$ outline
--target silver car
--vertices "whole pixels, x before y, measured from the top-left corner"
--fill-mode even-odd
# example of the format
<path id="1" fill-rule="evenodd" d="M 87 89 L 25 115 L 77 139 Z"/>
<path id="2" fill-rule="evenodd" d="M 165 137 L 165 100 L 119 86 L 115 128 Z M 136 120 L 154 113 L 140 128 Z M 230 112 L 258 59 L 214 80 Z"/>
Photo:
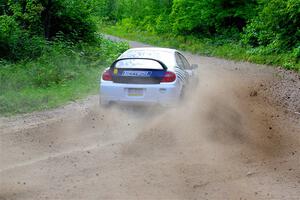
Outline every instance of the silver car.
<path id="1" fill-rule="evenodd" d="M 190 65 L 186 58 L 178 51 L 174 49 L 162 48 L 133 48 L 126 51 L 108 68 L 103 72 L 100 84 L 100 103 L 103 105 L 107 105 L 113 102 L 120 103 L 131 103 L 136 104 L 140 103 L 145 104 L 145 103 L 158 104 L 165 106 L 172 105 L 178 101 L 182 95 L 186 86 L 196 73 L 197 65 Z"/>

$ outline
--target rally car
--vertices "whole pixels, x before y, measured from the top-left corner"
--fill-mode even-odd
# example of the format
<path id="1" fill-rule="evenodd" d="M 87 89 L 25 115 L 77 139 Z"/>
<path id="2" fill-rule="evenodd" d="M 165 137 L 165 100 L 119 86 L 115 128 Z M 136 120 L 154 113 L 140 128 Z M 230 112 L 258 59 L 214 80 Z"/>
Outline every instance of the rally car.
<path id="1" fill-rule="evenodd" d="M 112 64 L 112 65 L 103 72 L 100 84 L 100 104 L 105 106 L 114 103 L 148 104 L 159 104 L 163 106 L 173 105 L 178 102 L 185 90 L 187 85 L 197 74 L 197 65 L 190 65 L 186 58 L 178 50 L 165 48 L 149 48 L 133 48 L 126 51 L 116 60 Z"/>

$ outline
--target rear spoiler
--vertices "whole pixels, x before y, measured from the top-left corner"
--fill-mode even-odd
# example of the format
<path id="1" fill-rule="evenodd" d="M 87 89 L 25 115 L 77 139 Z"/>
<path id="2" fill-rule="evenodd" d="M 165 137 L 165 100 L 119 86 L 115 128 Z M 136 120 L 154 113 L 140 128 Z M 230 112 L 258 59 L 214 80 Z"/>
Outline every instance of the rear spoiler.
<path id="1" fill-rule="evenodd" d="M 162 62 L 158 60 L 150 58 L 120 58 L 122 59 L 118 59 L 114 61 L 110 67 L 111 71 L 112 70 L 114 69 L 117 62 L 124 60 L 133 60 L 131 59 L 138 60 L 150 60 L 158 62 L 162 67 L 165 71 L 166 70 L 168 69 L 166 65 Z"/>

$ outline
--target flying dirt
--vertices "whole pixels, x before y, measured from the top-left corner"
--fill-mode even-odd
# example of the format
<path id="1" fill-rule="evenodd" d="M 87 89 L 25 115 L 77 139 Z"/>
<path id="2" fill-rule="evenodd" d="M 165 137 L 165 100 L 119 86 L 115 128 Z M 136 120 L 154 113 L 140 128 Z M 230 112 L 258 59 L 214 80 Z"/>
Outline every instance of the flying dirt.
<path id="1" fill-rule="evenodd" d="M 98 105 L 98 96 L 93 96 L 50 111 L 39 112 L 8 118 L 0 118 L 0 199 L 156 199 L 300 199 L 300 77 L 297 73 L 269 67 L 195 55 L 186 52 L 184 54 L 191 62 L 199 65 L 199 82 L 197 87 L 191 87 L 178 107 L 171 108 L 151 107 L 135 107 L 115 106 L 108 109 L 101 109 Z M 146 45 L 130 41 L 131 47 L 140 47 Z"/>

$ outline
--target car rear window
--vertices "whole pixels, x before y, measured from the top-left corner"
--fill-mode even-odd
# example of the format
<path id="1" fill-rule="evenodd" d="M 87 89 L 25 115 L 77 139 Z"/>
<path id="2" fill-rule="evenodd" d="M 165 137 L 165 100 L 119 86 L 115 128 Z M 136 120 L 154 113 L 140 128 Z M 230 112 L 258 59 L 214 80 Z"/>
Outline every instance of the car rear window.
<path id="1" fill-rule="evenodd" d="M 129 50 L 121 55 L 120 58 L 150 58 L 158 60 L 164 63 L 166 66 L 171 67 L 176 65 L 174 55 L 173 53 L 165 51 L 153 50 Z"/>
<path id="2" fill-rule="evenodd" d="M 162 65 L 158 62 L 153 60 L 141 59 L 128 59 L 124 60 L 121 60 L 117 62 L 116 62 L 114 67 L 120 69 L 126 69 L 130 68 L 139 69 L 163 69 Z"/>

